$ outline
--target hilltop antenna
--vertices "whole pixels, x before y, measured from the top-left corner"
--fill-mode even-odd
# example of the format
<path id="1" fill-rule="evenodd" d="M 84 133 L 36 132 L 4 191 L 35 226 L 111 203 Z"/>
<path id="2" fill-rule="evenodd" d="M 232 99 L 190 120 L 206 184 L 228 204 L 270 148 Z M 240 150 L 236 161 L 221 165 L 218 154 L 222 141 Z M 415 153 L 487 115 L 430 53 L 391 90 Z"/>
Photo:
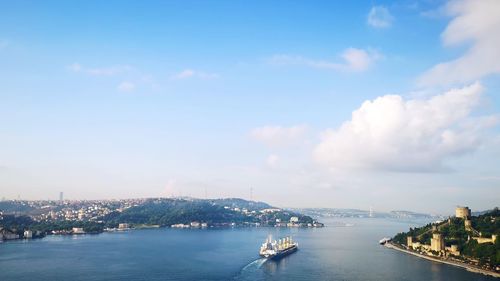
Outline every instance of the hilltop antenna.
<path id="1" fill-rule="evenodd" d="M 250 187 L 250 201 L 253 201 L 253 187 Z"/>
<path id="2" fill-rule="evenodd" d="M 204 190 L 205 200 L 208 199 L 207 194 L 207 187 L 204 187 Z"/>

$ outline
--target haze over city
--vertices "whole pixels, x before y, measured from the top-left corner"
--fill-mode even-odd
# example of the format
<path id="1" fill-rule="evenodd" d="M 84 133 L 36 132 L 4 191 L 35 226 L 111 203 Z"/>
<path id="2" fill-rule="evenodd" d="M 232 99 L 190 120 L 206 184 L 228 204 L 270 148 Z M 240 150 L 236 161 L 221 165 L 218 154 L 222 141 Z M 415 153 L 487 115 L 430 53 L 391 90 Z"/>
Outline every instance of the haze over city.
<path id="1" fill-rule="evenodd" d="M 457 205 L 466 205 L 475 211 L 489 209 L 500 202 L 500 138 L 498 122 L 500 106 L 500 1 L 325 2 L 309 5 L 307 1 L 255 2 L 232 1 L 198 2 L 151 1 L 146 4 L 138 1 L 67 2 L 17 1 L 0 3 L 0 196 L 9 199 L 57 199 L 61 191 L 67 199 L 98 199 L 188 196 L 203 198 L 237 197 L 264 201 L 279 207 L 317 207 L 373 209 L 383 211 L 404 209 L 424 212 L 451 213 Z"/>

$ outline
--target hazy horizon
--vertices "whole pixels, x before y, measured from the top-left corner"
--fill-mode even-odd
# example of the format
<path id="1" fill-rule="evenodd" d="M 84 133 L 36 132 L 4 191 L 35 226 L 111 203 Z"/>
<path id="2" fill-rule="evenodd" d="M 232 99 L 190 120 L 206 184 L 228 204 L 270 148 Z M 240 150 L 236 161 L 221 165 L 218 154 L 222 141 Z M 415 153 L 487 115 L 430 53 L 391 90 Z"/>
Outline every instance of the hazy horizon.
<path id="1" fill-rule="evenodd" d="M 264 200 L 259 200 L 240 197 L 219 197 L 205 198 L 186 196 L 172 196 L 170 197 L 148 197 L 126 198 L 94 198 L 84 199 L 64 198 L 62 202 L 104 201 L 133 200 L 163 199 L 191 200 L 212 200 L 235 199 L 239 199 L 256 202 L 267 203 L 273 207 L 285 209 L 327 209 L 350 210 L 356 210 L 369 212 L 371 208 L 363 209 L 365 208 L 345 207 L 341 208 L 328 206 L 318 206 L 314 207 L 304 206 L 282 206 L 270 204 Z M 410 209 L 378 209 L 376 210 L 372 208 L 373 213 L 387 213 L 393 211 L 406 211 L 434 215 L 455 215 L 455 209 L 451 209 L 443 213 L 435 212 L 431 212 L 427 210 L 422 210 L 418 211 Z M 61 202 L 59 198 L 34 199 L 12 198 L 4 198 L 0 198 L 0 202 L 5 201 L 40 201 Z M 478 210 L 470 210 L 473 212 L 481 212 L 491 210 L 499 207 L 497 206 L 487 208 Z M 462 205 L 457 205 L 454 207 L 462 207 Z"/>
<path id="2" fill-rule="evenodd" d="M 500 202 L 500 92 L 500 1 L 456 1 L 303 2 L 173 1 L 70 1 L 0 1 L 0 198 L 36 200 L 57 199 L 61 191 L 67 199 L 116 199 L 182 196 L 217 198 L 231 197 L 258 200 L 280 207 L 309 207 L 373 209 L 382 211 L 397 210 L 449 214 L 458 205 L 468 206 L 474 211 L 490 210 Z"/>

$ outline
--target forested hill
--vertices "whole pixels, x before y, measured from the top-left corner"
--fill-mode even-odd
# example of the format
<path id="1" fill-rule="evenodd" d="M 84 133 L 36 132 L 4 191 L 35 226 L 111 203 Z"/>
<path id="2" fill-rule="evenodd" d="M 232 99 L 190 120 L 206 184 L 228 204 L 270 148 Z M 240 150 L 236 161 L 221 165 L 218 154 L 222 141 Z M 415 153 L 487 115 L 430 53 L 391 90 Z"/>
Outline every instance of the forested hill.
<path id="1" fill-rule="evenodd" d="M 0 202 L 0 229 L 5 229 L 23 235 L 24 230 L 34 230 L 43 233 L 64 232 L 70 232 L 73 227 L 80 227 L 89 232 L 100 232 L 107 228 L 115 228 L 122 224 L 127 224 L 131 227 L 143 227 L 148 225 L 163 226 L 181 225 L 185 227 L 197 226 L 203 224 L 204 227 L 245 226 L 281 226 L 304 227 L 317 227 L 323 225 L 316 222 L 309 216 L 293 211 L 273 207 L 265 203 L 245 200 L 236 198 L 224 199 L 163 198 L 151 198 L 147 199 L 105 200 L 73 201 L 8 201 Z"/>
<path id="2" fill-rule="evenodd" d="M 234 208 L 241 208 L 239 209 L 245 208 L 250 211 L 274 208 L 274 207 L 266 203 L 262 202 L 254 201 L 250 201 L 239 198 L 223 198 L 221 199 L 216 199 L 208 200 L 211 202 L 218 205 L 224 206 L 228 206 Z"/>
<path id="3" fill-rule="evenodd" d="M 433 233 L 439 233 L 444 237 L 444 241 L 447 247 L 453 245 L 457 245 L 462 256 L 476 259 L 483 264 L 490 264 L 494 266 L 500 266 L 500 239 L 496 239 L 495 243 L 489 242 L 479 244 L 476 238 L 491 238 L 495 235 L 500 236 L 500 210 L 497 208 L 477 216 L 470 216 L 471 227 L 465 228 L 464 219 L 453 217 L 438 223 L 432 223 L 422 227 L 412 228 L 407 232 L 398 233 L 392 240 L 401 245 L 406 245 L 408 236 L 413 237 L 414 242 L 419 242 L 423 244 L 429 245 Z"/>
<path id="4" fill-rule="evenodd" d="M 208 200 L 194 199 L 190 200 L 168 199 L 150 200 L 137 206 L 132 207 L 120 212 L 116 211 L 104 217 L 104 220 L 110 224 L 116 224 L 125 222 L 139 224 L 157 224 L 163 226 L 168 226 L 174 224 L 187 224 L 194 221 L 217 225 L 232 223 L 237 225 L 242 224 L 250 224 L 275 225 L 277 220 L 287 222 L 295 215 L 298 219 L 298 223 L 312 223 L 313 221 L 311 217 L 288 211 L 275 208 L 263 202 L 255 202 L 234 198 L 231 199 L 220 199 Z M 268 209 L 277 210 L 273 212 L 267 212 Z"/>

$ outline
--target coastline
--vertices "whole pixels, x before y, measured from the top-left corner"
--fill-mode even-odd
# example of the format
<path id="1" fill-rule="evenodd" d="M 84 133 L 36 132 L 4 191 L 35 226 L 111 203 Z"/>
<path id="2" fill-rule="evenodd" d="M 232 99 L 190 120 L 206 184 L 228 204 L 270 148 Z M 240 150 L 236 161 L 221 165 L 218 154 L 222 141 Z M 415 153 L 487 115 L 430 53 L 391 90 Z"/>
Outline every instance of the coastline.
<path id="1" fill-rule="evenodd" d="M 74 236 L 93 235 L 97 235 L 105 233 L 120 233 L 132 231 L 136 230 L 153 229 L 174 229 L 185 230 L 189 229 L 194 230 L 208 230 L 219 229 L 242 228 L 250 228 L 254 227 L 259 228 L 303 228 L 307 229 L 312 228 L 321 228 L 325 227 L 323 223 L 321 226 L 280 226 L 262 225 L 258 226 L 244 225 L 213 225 L 206 227 L 190 227 L 178 228 L 170 226 L 152 225 L 141 224 L 133 227 L 121 229 L 117 228 L 106 228 L 101 231 L 97 231 L 77 233 L 68 232 L 60 233 L 46 233 L 45 235 L 31 238 L 25 238 L 21 237 L 13 239 L 0 239 L 0 244 L 7 243 L 14 241 L 34 240 L 43 239 L 50 236 Z"/>
<path id="2" fill-rule="evenodd" d="M 443 260 L 439 258 L 436 258 L 411 251 L 399 247 L 399 246 L 395 245 L 390 242 L 388 242 L 384 244 L 385 247 L 396 250 L 428 260 L 441 263 L 463 268 L 471 272 L 478 273 L 498 278 L 500 278 L 500 273 L 498 273 L 480 268 L 475 267 L 475 266 L 463 263 L 452 261 Z"/>

